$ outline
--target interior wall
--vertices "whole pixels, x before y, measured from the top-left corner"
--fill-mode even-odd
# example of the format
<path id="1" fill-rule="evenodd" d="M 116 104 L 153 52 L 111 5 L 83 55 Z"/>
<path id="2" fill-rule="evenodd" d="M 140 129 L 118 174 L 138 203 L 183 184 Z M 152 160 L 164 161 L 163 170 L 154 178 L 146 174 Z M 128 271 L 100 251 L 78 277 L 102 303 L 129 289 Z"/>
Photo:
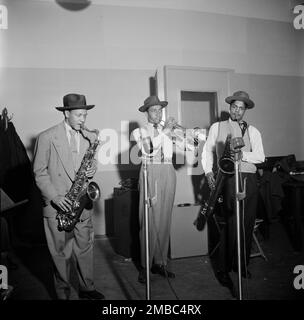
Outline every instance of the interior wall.
<path id="1" fill-rule="evenodd" d="M 230 68 L 242 73 L 300 75 L 299 63 L 303 33 L 295 32 L 292 22 L 251 18 L 238 15 L 241 8 L 248 11 L 250 7 L 236 6 L 236 0 L 224 1 L 234 5 L 236 15 L 225 15 L 219 9 L 220 13 L 149 7 L 116 6 L 93 4 L 82 10 L 72 12 L 61 7 L 54 1 L 16 0 L 2 1 L 7 4 L 9 15 L 9 28 L 0 35 L 5 40 L 1 52 L 6 67 L 46 68 L 127 69 L 154 69 L 163 65 L 183 65 L 188 66 Z M 290 12 L 280 1 L 277 6 Z M 264 6 L 260 5 L 260 16 L 264 17 L 263 10 Z M 263 3 L 271 4 L 265 0 L 258 0 Z M 133 1 L 124 1 L 130 5 Z"/>
<path id="2" fill-rule="evenodd" d="M 254 109 L 246 111 L 245 117 L 250 125 L 250 123 L 259 129 L 262 135 L 264 148 L 266 156 L 278 156 L 292 154 L 296 155 L 297 160 L 304 160 L 303 135 L 303 86 L 301 89 L 301 83 L 302 79 L 297 77 L 262 75 L 234 74 L 231 78 L 231 92 L 242 89 L 248 92 L 255 103 Z"/>
<path id="3" fill-rule="evenodd" d="M 13 121 L 22 140 L 31 155 L 35 136 L 41 131 L 61 121 L 62 117 L 54 108 L 61 104 L 63 95 L 69 92 L 78 92 L 86 94 L 88 103 L 93 103 L 97 106 L 90 112 L 87 123 L 90 128 L 107 128 L 118 133 L 123 132 L 123 154 L 128 147 L 126 140 L 128 123 L 143 123 L 144 117 L 137 110 L 149 93 L 149 79 L 160 66 L 171 65 L 211 68 L 228 68 L 235 71 L 235 77 L 231 85 L 231 90 L 242 87 L 250 92 L 257 101 L 257 109 L 249 116 L 258 128 L 271 135 L 272 142 L 265 142 L 267 153 L 276 155 L 282 146 L 289 152 L 296 148 L 297 157 L 304 159 L 303 142 L 293 139 L 298 133 L 303 137 L 304 130 L 299 121 L 299 111 L 303 120 L 303 54 L 304 33 L 294 31 L 286 1 L 262 0 L 253 2 L 248 0 L 206 1 L 191 0 L 187 1 L 114 1 L 98 0 L 83 10 L 73 11 L 67 10 L 50 0 L 0 0 L 8 9 L 8 30 L 0 30 L 0 87 L 1 107 L 5 106 L 14 116 Z M 116 164 L 100 165 L 97 177 L 100 182 L 103 196 L 95 211 L 96 215 L 95 232 L 103 235 L 106 231 L 105 213 L 106 201 L 112 197 L 113 188 L 117 186 L 123 171 L 125 176 L 135 174 L 136 167 L 121 166 L 117 168 Z M 290 130 L 291 135 L 284 135 L 273 119 L 283 122 L 283 128 Z M 127 120 L 127 124 L 122 124 L 120 120 Z M 262 114 L 260 105 L 265 109 Z M 287 139 L 285 145 L 281 139 Z M 296 122 L 299 128 L 294 128 Z"/>

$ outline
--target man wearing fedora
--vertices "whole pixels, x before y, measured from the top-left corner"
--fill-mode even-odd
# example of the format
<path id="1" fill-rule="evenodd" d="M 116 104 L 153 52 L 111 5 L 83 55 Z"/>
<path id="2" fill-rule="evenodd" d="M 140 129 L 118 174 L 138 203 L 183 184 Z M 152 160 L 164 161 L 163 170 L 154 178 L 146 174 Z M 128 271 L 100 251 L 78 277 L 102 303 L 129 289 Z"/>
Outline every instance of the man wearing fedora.
<path id="1" fill-rule="evenodd" d="M 168 101 L 160 101 L 157 96 L 153 95 L 145 100 L 143 105 L 139 109 L 140 112 L 146 113 L 147 121 L 146 125 L 133 131 L 133 136 L 138 146 L 142 153 L 142 161 L 146 161 L 147 165 L 147 171 L 149 206 L 149 255 L 150 267 L 152 274 L 158 274 L 164 277 L 174 278 L 175 274 L 167 269 L 167 259 L 170 233 L 172 210 L 174 201 L 176 184 L 176 175 L 175 170 L 172 164 L 173 144 L 172 130 L 176 123 L 174 119 L 170 117 L 163 125 L 159 125 L 162 119 L 162 109 L 167 106 Z M 146 283 L 145 238 L 144 210 L 145 206 L 144 187 L 144 170 L 142 165 L 139 178 L 140 197 L 139 210 L 140 234 L 141 264 L 141 269 L 137 280 L 142 283 Z M 184 144 L 180 143 L 181 148 L 184 148 Z"/>
<path id="2" fill-rule="evenodd" d="M 240 185 L 243 186 L 246 178 L 246 196 L 241 206 L 240 215 L 243 216 L 241 226 L 244 224 L 245 234 L 243 234 L 243 228 L 241 227 L 241 258 L 242 276 L 250 279 L 251 275 L 247 268 L 249 261 L 251 248 L 253 227 L 255 222 L 258 192 L 256 172 L 256 164 L 263 162 L 265 158 L 261 135 L 259 131 L 253 126 L 246 123 L 243 118 L 247 110 L 254 108 L 254 103 L 249 97 L 248 93 L 241 91 L 237 91 L 233 95 L 226 98 L 225 100 L 230 106 L 229 112 L 230 116 L 228 120 L 214 123 L 210 128 L 207 140 L 204 146 L 202 157 L 202 163 L 209 187 L 212 189 L 216 187 L 213 170 L 214 160 L 214 153 L 218 160 L 222 155 L 224 151 L 227 136 L 231 134 L 231 138 L 242 137 L 244 145 L 241 149 L 236 149 L 230 148 L 231 153 L 238 152 L 240 157 Z M 217 278 L 222 285 L 226 286 L 232 290 L 233 286 L 229 273 L 232 270 L 237 272 L 237 254 L 235 200 L 235 179 L 234 175 L 226 175 L 222 192 L 224 201 L 223 207 L 225 223 L 221 233 L 220 243 L 218 255 L 219 258 L 218 263 Z M 245 253 L 243 244 L 245 239 Z"/>
<path id="3" fill-rule="evenodd" d="M 76 261 L 76 268 L 79 281 L 79 298 L 90 299 L 104 299 L 103 294 L 97 291 L 94 286 L 93 275 L 93 248 L 94 238 L 92 220 L 92 210 L 84 209 L 79 221 L 72 232 L 58 231 L 58 222 L 56 218 L 57 210 L 69 211 L 72 203 L 65 196 L 70 189 L 83 157 L 90 144 L 96 137 L 93 133 L 81 130 L 86 120 L 88 110 L 92 109 L 95 105 L 87 105 L 85 95 L 75 94 L 68 94 L 63 97 L 63 106 L 55 108 L 63 113 L 65 120 L 39 134 L 35 147 L 33 166 L 36 182 L 41 192 L 44 202 L 44 226 L 48 247 L 54 263 L 54 282 L 58 299 L 69 299 L 71 293 L 70 274 L 71 259 L 73 255 Z M 87 172 L 87 177 L 92 178 L 97 168 L 96 161 Z"/>

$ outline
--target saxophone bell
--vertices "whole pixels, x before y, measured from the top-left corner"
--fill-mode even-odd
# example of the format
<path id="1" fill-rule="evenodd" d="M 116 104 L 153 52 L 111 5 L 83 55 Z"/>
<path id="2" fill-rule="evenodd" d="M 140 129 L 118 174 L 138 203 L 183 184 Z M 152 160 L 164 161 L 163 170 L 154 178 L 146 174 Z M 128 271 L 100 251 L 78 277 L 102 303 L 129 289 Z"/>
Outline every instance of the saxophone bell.
<path id="1" fill-rule="evenodd" d="M 234 174 L 234 162 L 232 157 L 231 156 L 231 135 L 229 134 L 226 139 L 224 150 L 224 151 L 221 157 L 218 162 L 218 167 L 220 172 L 225 175 L 230 175 Z"/>
<path id="2" fill-rule="evenodd" d="M 234 174 L 234 162 L 232 158 L 228 157 L 221 157 L 218 164 L 219 170 L 224 174 L 230 175 Z"/>
<path id="3" fill-rule="evenodd" d="M 93 201 L 97 201 L 100 197 L 100 189 L 97 183 L 96 183 L 92 181 L 88 184 L 86 192 L 89 199 Z"/>

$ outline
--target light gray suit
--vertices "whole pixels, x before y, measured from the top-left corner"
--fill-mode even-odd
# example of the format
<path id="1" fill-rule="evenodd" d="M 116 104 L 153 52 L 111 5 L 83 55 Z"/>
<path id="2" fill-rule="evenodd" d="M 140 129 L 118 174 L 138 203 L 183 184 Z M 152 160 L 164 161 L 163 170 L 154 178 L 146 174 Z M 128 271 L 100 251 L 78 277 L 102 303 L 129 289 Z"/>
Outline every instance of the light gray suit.
<path id="1" fill-rule="evenodd" d="M 92 222 L 92 210 L 84 210 L 81 216 L 81 221 L 77 223 L 73 232 L 69 233 L 63 232 L 59 232 L 57 228 L 58 224 L 56 218 L 57 211 L 53 206 L 51 200 L 60 195 L 64 196 L 69 191 L 77 171 L 74 168 L 71 150 L 69 144 L 64 123 L 64 122 L 48 129 L 40 134 L 37 139 L 35 149 L 33 166 L 36 182 L 42 194 L 45 204 L 43 211 L 44 219 L 44 225 L 47 243 L 55 265 L 55 272 L 54 277 L 55 283 L 55 287 L 58 297 L 63 299 L 69 295 L 70 289 L 69 273 L 70 269 L 70 261 L 73 253 L 76 259 L 80 290 L 85 291 L 94 290 L 93 275 L 93 244 L 94 236 Z M 79 167 L 82 159 L 89 145 L 90 138 L 93 138 L 89 132 L 85 137 L 80 134 L 80 144 L 79 153 L 77 161 Z"/>

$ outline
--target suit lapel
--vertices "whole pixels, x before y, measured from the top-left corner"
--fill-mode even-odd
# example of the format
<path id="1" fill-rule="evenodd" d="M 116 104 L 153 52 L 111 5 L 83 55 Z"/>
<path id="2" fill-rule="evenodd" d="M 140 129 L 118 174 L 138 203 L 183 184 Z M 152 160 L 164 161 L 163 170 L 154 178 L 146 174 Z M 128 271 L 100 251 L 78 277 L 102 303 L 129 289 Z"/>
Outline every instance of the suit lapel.
<path id="1" fill-rule="evenodd" d="M 53 141 L 54 146 L 56 149 L 59 157 L 66 172 L 71 180 L 72 181 L 74 180 L 75 174 L 73 166 L 73 160 L 72 155 L 68 141 L 68 140 L 65 127 L 63 122 L 58 125 L 57 130 L 54 136 Z"/>

